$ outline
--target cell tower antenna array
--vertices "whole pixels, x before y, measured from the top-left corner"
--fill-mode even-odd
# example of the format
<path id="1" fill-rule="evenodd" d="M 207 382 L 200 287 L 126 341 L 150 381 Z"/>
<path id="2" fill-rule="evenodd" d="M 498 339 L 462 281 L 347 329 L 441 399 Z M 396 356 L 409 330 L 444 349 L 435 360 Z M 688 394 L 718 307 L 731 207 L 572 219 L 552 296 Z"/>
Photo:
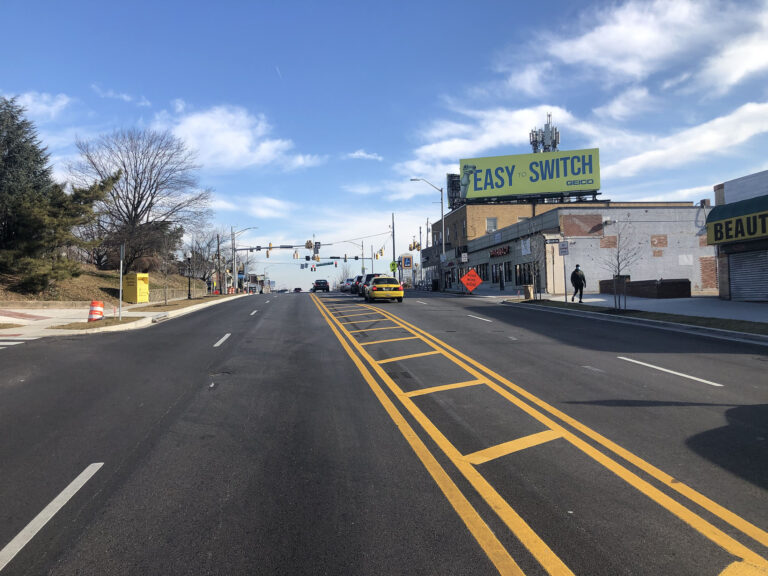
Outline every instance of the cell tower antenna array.
<path id="1" fill-rule="evenodd" d="M 534 153 L 557 151 L 560 140 L 560 136 L 559 129 L 552 125 L 551 117 L 551 113 L 547 113 L 547 121 L 543 129 L 532 129 L 530 133 L 530 143 Z"/>

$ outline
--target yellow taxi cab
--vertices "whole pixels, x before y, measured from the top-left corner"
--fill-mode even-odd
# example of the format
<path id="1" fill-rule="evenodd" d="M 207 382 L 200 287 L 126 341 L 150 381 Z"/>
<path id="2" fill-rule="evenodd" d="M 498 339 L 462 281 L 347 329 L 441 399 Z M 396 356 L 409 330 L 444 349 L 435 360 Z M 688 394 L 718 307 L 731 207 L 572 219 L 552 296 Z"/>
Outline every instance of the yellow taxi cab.
<path id="1" fill-rule="evenodd" d="M 365 296 L 367 301 L 372 302 L 377 300 L 392 299 L 402 302 L 404 295 L 404 290 L 402 285 L 395 277 L 380 276 L 372 279 L 370 285 L 367 289 Z"/>

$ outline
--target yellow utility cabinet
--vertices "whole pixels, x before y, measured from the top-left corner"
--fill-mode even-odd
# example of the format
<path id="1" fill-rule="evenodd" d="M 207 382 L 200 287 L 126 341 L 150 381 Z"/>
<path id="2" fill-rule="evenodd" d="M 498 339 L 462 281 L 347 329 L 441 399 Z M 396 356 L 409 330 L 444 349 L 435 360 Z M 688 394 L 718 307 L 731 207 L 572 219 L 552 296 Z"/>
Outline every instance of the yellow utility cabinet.
<path id="1" fill-rule="evenodd" d="M 130 273 L 125 276 L 123 292 L 123 301 L 130 303 L 144 303 L 149 302 L 149 275 L 146 273 Z"/>

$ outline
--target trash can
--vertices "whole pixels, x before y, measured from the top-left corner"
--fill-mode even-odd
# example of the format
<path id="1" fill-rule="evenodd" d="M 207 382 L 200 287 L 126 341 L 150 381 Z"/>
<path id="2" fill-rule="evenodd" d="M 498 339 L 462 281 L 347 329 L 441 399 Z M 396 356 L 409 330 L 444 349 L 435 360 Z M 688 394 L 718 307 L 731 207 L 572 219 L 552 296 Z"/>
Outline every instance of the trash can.
<path id="1" fill-rule="evenodd" d="M 534 298 L 534 286 L 531 284 L 525 284 L 527 285 L 523 285 L 524 291 L 524 299 L 529 300 L 530 300 Z"/>

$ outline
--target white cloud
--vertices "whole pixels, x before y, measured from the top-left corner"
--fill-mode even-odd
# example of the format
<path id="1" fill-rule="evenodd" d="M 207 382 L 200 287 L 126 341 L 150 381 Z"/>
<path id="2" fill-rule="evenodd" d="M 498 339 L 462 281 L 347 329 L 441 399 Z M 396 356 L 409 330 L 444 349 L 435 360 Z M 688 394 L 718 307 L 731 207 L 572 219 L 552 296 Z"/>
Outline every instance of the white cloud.
<path id="1" fill-rule="evenodd" d="M 695 201 L 706 198 L 711 198 L 714 196 L 713 185 L 705 185 L 671 191 L 667 193 L 643 197 L 635 200 L 641 202 L 654 202 Z"/>
<path id="2" fill-rule="evenodd" d="M 107 99 L 113 99 L 122 101 L 127 103 L 131 103 L 135 102 L 138 107 L 151 107 L 151 102 L 143 95 L 137 98 L 129 94 L 118 92 L 112 89 L 103 90 L 97 83 L 92 83 L 91 88 L 100 98 Z"/>
<path id="3" fill-rule="evenodd" d="M 594 113 L 598 115 L 605 115 L 616 120 L 623 120 L 641 113 L 648 109 L 653 102 L 646 87 L 635 87 L 627 90 L 615 97 L 612 101 L 605 105 L 594 109 Z"/>
<path id="4" fill-rule="evenodd" d="M 734 86 L 751 76 L 768 71 L 768 6 L 758 19 L 759 29 L 753 33 L 728 38 L 722 50 L 707 61 L 700 75 L 700 80 L 706 85 L 711 86 L 720 94 L 726 93 Z"/>
<path id="5" fill-rule="evenodd" d="M 263 114 L 253 115 L 243 108 L 235 106 L 217 106 L 207 110 L 173 117 L 166 113 L 158 114 L 154 126 L 171 129 L 176 136 L 182 139 L 191 147 L 197 151 L 200 161 L 208 168 L 242 169 L 254 166 L 262 166 L 275 165 L 285 170 L 291 170 L 319 165 L 326 160 L 320 156 L 289 153 L 294 147 L 293 141 L 287 139 L 269 138 L 272 128 Z"/>
<path id="6" fill-rule="evenodd" d="M 376 153 L 368 153 L 363 149 L 359 149 L 354 152 L 346 154 L 345 158 L 354 159 L 358 159 L 375 160 L 380 162 L 383 161 L 383 157 Z"/>
<path id="7" fill-rule="evenodd" d="M 241 209 L 253 216 L 262 219 L 286 219 L 290 217 L 292 212 L 296 207 L 295 204 L 274 198 L 266 197 L 250 197 L 244 200 Z"/>
<path id="8" fill-rule="evenodd" d="M 546 91 L 543 81 L 543 76 L 552 71 L 553 65 L 549 62 L 545 62 L 528 65 L 520 72 L 514 72 L 510 74 L 507 80 L 507 87 L 516 92 L 521 92 L 530 96 L 537 96 L 545 93 Z"/>
<path id="9" fill-rule="evenodd" d="M 644 170 L 659 168 L 666 169 L 692 163 L 713 154 L 721 154 L 737 145 L 745 142 L 754 136 L 768 132 L 768 103 L 747 103 L 726 116 L 722 116 L 700 125 L 679 132 L 671 136 L 659 139 L 649 145 L 647 151 L 625 158 L 614 164 L 602 168 L 602 176 L 619 178 L 633 176 Z"/>
<path id="10" fill-rule="evenodd" d="M 677 0 L 673 2 L 666 0 L 655 0 L 651 2 L 632 1 L 590 14 L 591 20 L 598 23 L 579 37 L 562 40 L 551 38 L 547 45 L 549 54 L 568 64 L 585 65 L 603 69 L 620 78 L 643 79 L 658 70 L 667 63 L 683 54 L 704 47 L 718 37 L 717 30 L 720 20 L 715 4 L 705 1 Z"/>
<path id="11" fill-rule="evenodd" d="M 17 95 L 17 103 L 25 108 L 26 112 L 31 118 L 42 121 L 55 119 L 64 109 L 74 101 L 68 96 L 62 93 L 55 95 L 33 91 Z"/>
<path id="12" fill-rule="evenodd" d="M 186 104 L 184 100 L 180 99 L 174 99 L 171 103 L 173 107 L 176 114 L 180 114 L 184 112 L 186 109 Z"/>

